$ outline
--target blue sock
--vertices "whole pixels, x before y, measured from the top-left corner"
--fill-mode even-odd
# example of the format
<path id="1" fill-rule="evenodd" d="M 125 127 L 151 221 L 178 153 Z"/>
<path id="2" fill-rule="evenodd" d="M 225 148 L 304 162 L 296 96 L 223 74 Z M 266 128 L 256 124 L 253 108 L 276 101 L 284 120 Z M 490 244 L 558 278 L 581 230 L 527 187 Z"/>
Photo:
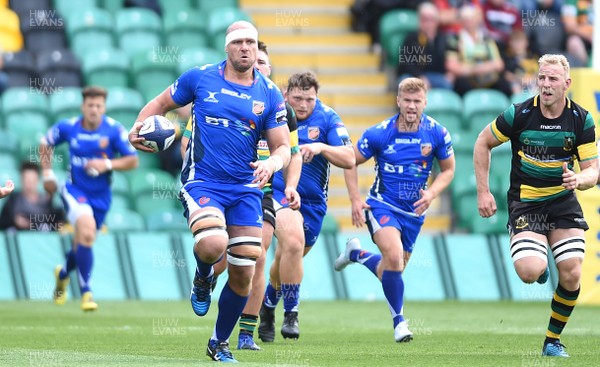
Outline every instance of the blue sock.
<path id="1" fill-rule="evenodd" d="M 93 264 L 93 255 L 92 248 L 88 247 L 78 244 L 75 256 L 79 274 L 80 289 L 82 294 L 86 292 L 90 291 L 89 282 L 91 275 Z"/>
<path id="2" fill-rule="evenodd" d="M 213 274 L 214 273 L 213 268 L 213 264 L 207 263 L 202 261 L 197 255 L 194 250 L 194 256 L 196 260 L 197 266 L 196 272 L 202 277 L 207 277 Z"/>
<path id="3" fill-rule="evenodd" d="M 299 303 L 299 293 L 300 284 L 286 284 L 282 284 L 281 293 L 283 297 L 284 303 L 284 312 L 297 312 Z"/>
<path id="4" fill-rule="evenodd" d="M 263 303 L 267 307 L 271 308 L 275 308 L 277 305 L 282 295 L 281 290 L 278 290 L 274 288 L 269 280 L 269 282 L 265 290 L 265 294 Z"/>
<path id="5" fill-rule="evenodd" d="M 377 267 L 381 259 L 381 254 L 374 254 L 367 251 L 361 250 L 353 250 L 350 254 L 350 260 L 354 262 L 358 262 L 368 268 L 371 272 L 377 276 Z"/>
<path id="6" fill-rule="evenodd" d="M 248 296 L 242 296 L 238 295 L 232 291 L 227 281 L 221 293 L 218 304 L 218 314 L 212 339 L 219 340 L 228 340 L 235 327 L 248 299 Z"/>
<path id="7" fill-rule="evenodd" d="M 62 280 L 68 277 L 68 275 L 71 271 L 75 269 L 77 265 L 76 262 L 76 256 L 74 251 L 70 250 L 66 255 L 66 261 L 62 268 L 58 277 Z"/>
<path id="8" fill-rule="evenodd" d="M 404 285 L 401 272 L 384 270 L 381 278 L 384 293 L 393 318 L 394 328 L 401 322 L 405 320 L 402 315 Z"/>

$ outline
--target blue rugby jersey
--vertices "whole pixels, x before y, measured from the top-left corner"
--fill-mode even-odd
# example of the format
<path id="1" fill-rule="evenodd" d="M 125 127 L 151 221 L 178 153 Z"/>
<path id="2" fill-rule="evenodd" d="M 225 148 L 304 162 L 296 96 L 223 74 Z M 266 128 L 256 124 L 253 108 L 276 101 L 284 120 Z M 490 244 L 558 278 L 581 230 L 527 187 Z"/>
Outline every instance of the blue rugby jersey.
<path id="1" fill-rule="evenodd" d="M 453 151 L 450 135 L 446 129 L 431 117 L 423 114 L 420 121 L 419 130 L 415 132 L 399 132 L 396 126 L 398 114 L 366 130 L 357 143 L 358 150 L 367 159 L 374 157 L 376 163 L 375 167 L 376 177 L 367 197 L 367 203 L 372 206 L 378 206 L 382 204 L 396 210 L 414 215 L 414 204 L 420 197 L 419 189 L 426 189 L 427 181 L 431 174 L 434 159 L 443 160 L 453 156 Z"/>
<path id="2" fill-rule="evenodd" d="M 84 192 L 89 193 L 110 192 L 111 172 L 106 172 L 95 177 L 90 176 L 86 173 L 85 166 L 89 159 L 110 159 L 120 156 L 138 155 L 136 151 L 129 142 L 128 133 L 119 122 L 107 116 L 103 116 L 102 121 L 96 130 L 90 131 L 82 127 L 83 116 L 59 121 L 49 129 L 45 136 L 46 142 L 53 147 L 66 142 L 69 146 L 69 175 L 67 183 L 75 186 Z"/>
<path id="3" fill-rule="evenodd" d="M 315 108 L 310 116 L 304 120 L 298 120 L 298 134 L 299 146 L 306 144 L 321 142 L 331 146 L 351 146 L 352 144 L 347 130 L 341 119 L 335 111 L 317 99 Z M 310 163 L 303 163 L 301 175 L 298 185 L 297 190 L 303 201 L 310 202 L 324 202 L 327 200 L 329 176 L 330 172 L 330 163 L 321 155 L 316 155 Z M 283 192 L 285 189 L 285 185 L 282 172 L 277 172 L 273 178 L 273 189 Z"/>
<path id="4" fill-rule="evenodd" d="M 253 85 L 245 86 L 226 81 L 224 77 L 225 60 L 219 64 L 211 64 L 193 68 L 181 75 L 171 87 L 171 96 L 178 105 L 185 105 L 193 101 L 192 114 L 192 130 L 182 169 L 181 182 L 185 184 L 190 181 L 203 181 L 249 185 L 253 180 L 253 170 L 249 164 L 257 159 L 256 147 L 262 131 L 287 125 L 286 108 L 281 92 L 275 84 L 255 70 Z"/>

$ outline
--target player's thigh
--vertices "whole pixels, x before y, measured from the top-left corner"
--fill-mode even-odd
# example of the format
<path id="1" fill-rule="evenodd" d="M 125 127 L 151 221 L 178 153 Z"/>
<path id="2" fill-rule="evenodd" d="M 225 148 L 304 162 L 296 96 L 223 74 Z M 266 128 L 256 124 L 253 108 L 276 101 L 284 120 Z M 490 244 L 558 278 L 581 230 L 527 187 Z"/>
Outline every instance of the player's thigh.
<path id="1" fill-rule="evenodd" d="M 549 237 L 550 247 L 559 271 L 566 274 L 571 273 L 579 273 L 585 256 L 585 238 L 583 229 L 577 228 L 561 228 L 551 231 Z"/>
<path id="2" fill-rule="evenodd" d="M 306 247 L 311 248 L 316 242 L 320 234 L 327 208 L 325 203 L 316 203 L 304 202 L 299 210 L 302 215 L 303 221 L 304 243 Z M 308 251 L 305 248 L 305 255 Z"/>
<path id="3" fill-rule="evenodd" d="M 510 249 L 511 257 L 517 269 L 525 265 L 536 266 L 543 266 L 547 265 L 548 237 L 549 231 L 552 227 L 551 219 L 546 209 L 545 203 L 532 203 L 511 201 L 509 204 L 509 210 L 508 227 L 510 235 Z"/>
<path id="4" fill-rule="evenodd" d="M 366 223 L 373 241 L 378 247 L 384 256 L 392 255 L 393 256 L 398 256 L 403 251 L 401 237 L 401 227 L 395 215 L 394 215 L 389 211 L 378 209 L 369 209 L 365 211 Z"/>
<path id="5" fill-rule="evenodd" d="M 257 259 L 262 255 L 261 240 L 262 228 L 254 226 L 242 226 L 232 225 L 227 227 L 230 238 L 229 244 L 227 248 L 227 258 L 229 275 L 233 282 L 249 284 L 254 273 L 254 267 Z"/>
<path id="6" fill-rule="evenodd" d="M 91 231 L 97 228 L 94 216 L 94 211 L 89 201 L 87 194 L 73 186 L 62 186 L 60 193 L 68 221 L 74 226 L 76 230 L 82 227 Z"/>

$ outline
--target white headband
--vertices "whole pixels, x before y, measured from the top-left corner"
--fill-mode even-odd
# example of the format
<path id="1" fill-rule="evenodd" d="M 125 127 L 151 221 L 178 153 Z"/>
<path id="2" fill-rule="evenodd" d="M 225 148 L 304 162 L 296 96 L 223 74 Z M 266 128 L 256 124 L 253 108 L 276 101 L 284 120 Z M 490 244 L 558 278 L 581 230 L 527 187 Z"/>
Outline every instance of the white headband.
<path id="1" fill-rule="evenodd" d="M 226 35 L 225 43 L 225 47 L 231 42 L 238 39 L 252 39 L 257 42 L 258 40 L 258 33 L 256 29 L 250 28 L 241 28 L 230 32 L 230 33 Z"/>

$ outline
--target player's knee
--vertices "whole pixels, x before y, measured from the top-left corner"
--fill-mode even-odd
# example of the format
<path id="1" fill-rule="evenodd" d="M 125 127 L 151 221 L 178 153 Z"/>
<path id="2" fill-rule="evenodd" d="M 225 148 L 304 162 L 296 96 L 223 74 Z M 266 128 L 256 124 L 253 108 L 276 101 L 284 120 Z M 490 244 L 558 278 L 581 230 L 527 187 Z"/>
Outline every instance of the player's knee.
<path id="1" fill-rule="evenodd" d="M 91 216 L 86 215 L 79 218 L 76 223 L 75 234 L 75 242 L 88 246 L 90 246 L 94 243 L 96 235 L 96 224 L 95 219 Z"/>
<path id="2" fill-rule="evenodd" d="M 254 266 L 257 259 L 261 256 L 262 250 L 260 237 L 242 236 L 229 239 L 229 245 L 227 251 L 228 256 L 227 259 L 228 263 L 238 266 Z"/>
<path id="3" fill-rule="evenodd" d="M 224 217 L 220 211 L 215 209 L 216 210 L 205 210 L 193 214 L 189 222 L 189 227 L 192 232 L 196 243 L 199 243 L 208 237 L 211 237 L 211 243 L 215 243 L 215 238 L 221 238 L 221 242 L 223 242 L 223 247 L 226 245 L 228 236 L 226 229 L 226 225 Z"/>
<path id="4" fill-rule="evenodd" d="M 522 267 L 524 268 L 517 269 L 516 271 L 520 279 L 525 283 L 534 283 L 540 276 L 545 270 L 545 268 L 540 271 L 539 269 L 535 268 L 528 268 Z"/>

